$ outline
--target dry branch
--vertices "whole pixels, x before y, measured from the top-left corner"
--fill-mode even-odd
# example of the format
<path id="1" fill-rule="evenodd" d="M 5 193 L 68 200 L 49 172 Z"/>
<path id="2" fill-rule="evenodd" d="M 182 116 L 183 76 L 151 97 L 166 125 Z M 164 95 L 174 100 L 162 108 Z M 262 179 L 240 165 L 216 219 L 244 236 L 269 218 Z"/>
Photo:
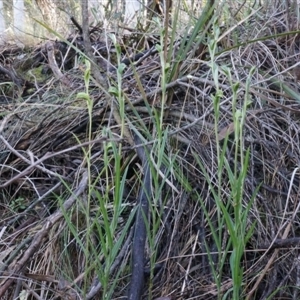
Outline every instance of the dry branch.
<path id="1" fill-rule="evenodd" d="M 2 297 L 7 290 L 11 285 L 14 280 L 15 276 L 24 270 L 29 261 L 32 257 L 42 245 L 43 240 L 49 232 L 54 224 L 59 221 L 70 208 L 74 205 L 78 198 L 85 190 L 87 186 L 88 180 L 88 173 L 85 171 L 82 175 L 81 180 L 77 188 L 70 197 L 70 198 L 65 201 L 62 208 L 55 213 L 44 220 L 42 229 L 40 230 L 34 235 L 33 240 L 29 246 L 20 259 L 16 262 L 14 267 L 10 271 L 10 275 L 7 280 L 2 283 L 0 287 L 0 297 Z"/>

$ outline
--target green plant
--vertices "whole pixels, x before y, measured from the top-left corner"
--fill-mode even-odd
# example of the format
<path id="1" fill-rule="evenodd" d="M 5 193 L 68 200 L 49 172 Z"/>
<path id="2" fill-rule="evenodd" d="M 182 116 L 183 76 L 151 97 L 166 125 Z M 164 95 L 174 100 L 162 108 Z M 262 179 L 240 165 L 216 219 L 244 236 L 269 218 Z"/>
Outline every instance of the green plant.
<path id="1" fill-rule="evenodd" d="M 232 299 L 237 300 L 243 298 L 243 274 L 242 259 L 246 246 L 254 231 L 255 227 L 255 223 L 248 225 L 248 216 L 254 200 L 257 191 L 255 191 L 246 205 L 244 202 L 244 186 L 247 175 L 247 171 L 249 162 L 249 149 L 245 151 L 243 140 L 243 127 L 245 122 L 247 107 L 250 103 L 249 96 L 250 79 L 246 83 L 246 88 L 242 108 L 237 108 L 237 99 L 239 84 L 232 80 L 230 71 L 227 67 L 220 68 L 214 60 L 214 55 L 216 52 L 216 43 L 219 33 L 219 27 L 214 23 L 213 31 L 215 35 L 209 44 L 209 48 L 211 60 L 211 69 L 216 87 L 216 92 L 213 98 L 215 117 L 215 132 L 216 140 L 219 140 L 219 132 L 218 127 L 220 102 L 223 96 L 222 90 L 219 87 L 219 82 L 218 78 L 220 73 L 226 75 L 231 85 L 232 93 L 233 137 L 234 160 L 233 165 L 226 159 L 226 150 L 229 146 L 229 131 L 223 142 L 223 146 L 217 145 L 217 168 L 216 181 L 212 183 L 210 175 L 200 160 L 199 156 L 195 155 L 195 158 L 206 179 L 215 202 L 217 211 L 216 222 L 212 222 L 212 218 L 200 196 L 199 200 L 204 211 L 215 244 L 218 252 L 218 262 L 216 265 L 207 245 L 206 246 L 214 279 L 218 289 L 218 299 Z M 225 293 L 222 289 L 222 282 L 224 269 L 228 256 L 232 281 L 232 288 Z M 225 246 L 224 243 L 224 231 L 229 232 Z M 228 183 L 224 182 L 224 178 L 228 178 Z M 228 192 L 224 192 L 224 186 Z"/>
<path id="2" fill-rule="evenodd" d="M 27 206 L 27 200 L 23 197 L 19 197 L 15 199 L 14 198 L 11 202 L 10 200 L 9 206 L 11 210 L 16 212 L 25 210 Z"/>

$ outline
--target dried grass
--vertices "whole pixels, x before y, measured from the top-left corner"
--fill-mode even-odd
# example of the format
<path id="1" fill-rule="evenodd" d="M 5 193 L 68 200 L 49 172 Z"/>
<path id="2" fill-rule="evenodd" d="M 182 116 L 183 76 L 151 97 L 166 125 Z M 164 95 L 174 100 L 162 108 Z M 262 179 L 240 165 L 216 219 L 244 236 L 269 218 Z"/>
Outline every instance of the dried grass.
<path id="1" fill-rule="evenodd" d="M 134 148 L 129 141 L 120 137 L 119 121 L 110 114 L 111 105 L 98 87 L 91 84 L 90 91 L 94 102 L 93 111 L 93 140 L 89 141 L 86 133 L 89 120 L 85 102 L 75 99 L 76 93 L 84 90 L 83 73 L 80 69 L 71 69 L 64 72 L 72 82 L 76 82 L 76 89 L 69 90 L 61 81 L 51 77 L 42 85 L 30 91 L 20 101 L 16 96 L 17 90 L 1 104 L 0 184 L 1 190 L 1 252 L 6 254 L 0 258 L 2 279 L 0 290 L 2 299 L 11 299 L 19 284 L 23 284 L 22 289 L 37 291 L 42 299 L 76 299 L 75 283 L 80 287 L 84 271 L 84 256 L 70 235 L 68 249 L 74 259 L 67 264 L 62 243 L 62 235 L 67 232 L 66 225 L 62 216 L 54 218 L 61 209 L 51 191 L 65 199 L 70 199 L 72 195 L 61 182 L 62 178 L 69 184 L 73 193 L 78 191 L 86 163 L 81 148 L 93 143 L 92 156 L 93 176 L 98 177 L 103 163 L 102 143 L 108 138 L 102 134 L 105 126 L 113 129 L 115 142 L 124 143 L 123 162 L 130 171 L 125 185 L 129 194 L 124 196 L 124 204 L 130 208 L 136 199 L 135 174 L 140 172 Z M 243 138 L 245 147 L 250 149 L 250 163 L 244 193 L 244 205 L 248 203 L 255 189 L 261 184 L 247 223 L 257 222 L 255 232 L 248 245 L 243 259 L 245 279 L 245 297 L 255 285 L 260 274 L 264 274 L 252 299 L 267 299 L 275 290 L 280 289 L 272 299 L 297 299 L 300 273 L 298 255 L 299 235 L 299 162 L 300 102 L 274 82 L 272 78 L 284 83 L 297 94 L 299 90 L 299 79 L 295 75 L 298 66 L 300 42 L 298 33 L 259 40 L 250 44 L 250 40 L 298 29 L 297 19 L 278 12 L 269 15 L 267 23 L 253 17 L 249 26 L 239 30 L 246 34 L 239 36 L 244 45 L 217 56 L 216 64 L 230 67 L 233 80 L 241 84 L 238 93 L 241 106 L 244 98 L 245 86 L 251 67 L 256 67 L 251 79 L 251 103 L 249 107 Z M 219 83 L 224 93 L 220 107 L 219 134 L 215 136 L 213 127 L 215 117 L 211 95 L 215 92 L 215 85 L 208 63 L 195 56 L 182 64 L 179 78 L 168 85 L 168 91 L 173 93 L 164 123 L 171 131 L 169 146 L 170 154 L 179 153 L 177 161 L 192 187 L 206 202 L 213 220 L 215 211 L 215 205 L 206 181 L 193 158 L 192 151 L 200 157 L 214 184 L 217 170 L 216 143 L 222 143 L 226 130 L 232 131 L 232 93 L 231 84 L 225 74 L 220 74 Z M 204 242 L 208 243 L 210 252 L 214 255 L 215 247 L 200 204 L 175 182 L 180 194 L 174 193 L 167 204 L 157 242 L 160 246 L 157 261 L 161 266 L 153 280 L 153 297 L 170 295 L 175 299 L 217 299 L 217 288 L 213 282 Z M 160 108 L 160 65 L 158 55 L 154 54 L 145 59 L 136 69 L 137 77 L 130 66 L 123 75 L 123 90 L 128 100 L 126 113 L 131 122 L 137 125 L 143 121 L 150 129 L 152 120 L 144 104 L 145 97 L 151 106 Z M 123 295 L 128 279 L 123 278 L 116 289 L 114 299 Z M 223 274 L 222 291 L 227 291 L 232 285 L 229 272 Z M 85 223 L 80 223 L 80 209 L 74 209 L 72 214 L 80 229 L 84 233 Z M 99 183 L 95 188 L 102 192 L 109 183 L 100 177 Z M 225 202 L 228 191 L 228 181 L 225 177 L 222 189 Z M 229 146 L 226 155 L 229 162 L 233 164 L 234 154 Z M 27 209 L 11 206 L 17 199 L 21 199 Z M 130 248 L 123 253 L 124 264 L 129 264 Z M 35 241 L 34 251 L 24 253 L 25 249 Z M 86 188 L 85 184 L 78 197 L 84 201 Z M 138 78 L 147 96 L 141 94 Z M 68 280 L 60 270 L 69 270 Z M 135 117 L 132 107 L 140 114 L 140 120 Z M 8 278 L 13 279 L 9 287 L 4 285 Z M 98 205 L 95 200 L 91 216 Z M 230 36 L 226 36 L 226 43 L 230 40 Z"/>

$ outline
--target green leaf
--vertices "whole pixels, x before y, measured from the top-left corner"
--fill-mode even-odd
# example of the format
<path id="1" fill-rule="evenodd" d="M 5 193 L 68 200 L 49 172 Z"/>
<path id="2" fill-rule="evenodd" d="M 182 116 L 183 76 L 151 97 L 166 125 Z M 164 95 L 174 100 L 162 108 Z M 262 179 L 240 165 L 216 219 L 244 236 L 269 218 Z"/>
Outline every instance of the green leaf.
<path id="1" fill-rule="evenodd" d="M 90 97 L 88 93 L 82 92 L 78 92 L 80 93 L 77 93 L 76 99 L 83 99 L 89 101 L 90 99 Z"/>
<path id="2" fill-rule="evenodd" d="M 111 86 L 111 88 L 110 86 L 108 91 L 111 95 L 112 94 L 116 96 L 118 95 L 118 89 L 115 87 Z"/>

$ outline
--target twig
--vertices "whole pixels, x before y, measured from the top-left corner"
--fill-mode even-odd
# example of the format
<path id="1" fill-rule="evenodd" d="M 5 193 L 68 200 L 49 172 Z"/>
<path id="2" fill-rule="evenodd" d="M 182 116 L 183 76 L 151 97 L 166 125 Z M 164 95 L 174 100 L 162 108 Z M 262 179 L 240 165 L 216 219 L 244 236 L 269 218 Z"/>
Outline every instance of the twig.
<path id="1" fill-rule="evenodd" d="M 300 245 L 300 237 L 294 237 L 290 238 L 282 239 L 277 239 L 270 244 L 264 244 L 258 247 L 260 249 L 267 249 L 268 251 L 279 248 L 287 248 L 296 247 Z"/>
<path id="2" fill-rule="evenodd" d="M 75 18 L 76 17 L 71 16 L 70 19 L 71 21 L 78 30 L 81 35 L 83 32 L 82 28 L 79 24 Z"/>
<path id="3" fill-rule="evenodd" d="M 47 52 L 48 56 L 49 65 L 55 77 L 59 80 L 66 86 L 72 89 L 74 89 L 75 88 L 74 83 L 67 78 L 60 70 L 57 64 L 55 57 L 54 51 L 54 47 L 53 42 L 51 42 L 49 41 L 46 45 Z"/>
<path id="4" fill-rule="evenodd" d="M 0 134 L 0 138 L 9 150 L 23 161 L 30 165 L 34 163 L 33 161 L 28 159 L 22 155 L 10 145 L 6 139 Z M 36 166 L 38 169 L 48 174 L 48 175 L 57 176 L 57 173 L 50 171 L 45 168 L 40 166 Z M 30 151 L 27 152 L 31 159 L 32 158 L 33 158 L 32 152 L 28 152 Z M 68 178 L 63 178 L 66 179 Z"/>
<path id="5" fill-rule="evenodd" d="M 17 77 L 17 76 L 14 71 L 15 70 L 9 70 L 5 68 L 0 64 L 0 72 L 1 72 L 9 76 L 13 82 L 14 83 L 21 89 L 24 84 L 25 83 L 23 79 Z"/>
<path id="6" fill-rule="evenodd" d="M 84 192 L 88 183 L 88 172 L 84 172 L 78 187 L 70 197 L 70 198 L 65 201 L 62 208 L 49 217 L 43 222 L 44 224 L 41 230 L 37 232 L 34 236 L 30 246 L 24 253 L 20 260 L 16 263 L 11 273 L 12 274 L 18 274 L 23 270 L 30 259 L 37 250 L 45 237 L 49 232 L 54 224 L 60 220 L 64 215 L 64 213 L 70 209 L 76 201 L 79 196 Z M 0 296 L 1 298 L 10 286 L 11 286 L 15 279 L 8 276 L 6 281 L 0 286 Z"/>
<path id="7" fill-rule="evenodd" d="M 101 73 L 99 67 L 98 67 L 96 58 L 94 54 L 93 53 L 92 47 L 89 35 L 89 22 L 88 17 L 89 13 L 88 6 L 88 2 L 89 1 L 85 0 L 81 2 L 82 8 L 82 33 L 84 44 L 86 54 L 89 59 L 90 59 L 91 63 L 91 67 L 92 73 L 95 79 L 103 88 L 107 88 L 108 85 L 104 77 Z"/>
<path id="8" fill-rule="evenodd" d="M 94 140 L 82 143 L 83 144 L 76 145 L 67 149 L 62 150 L 58 152 L 52 153 L 46 153 L 44 156 L 33 163 L 30 162 L 30 166 L 29 166 L 24 170 L 12 178 L 1 185 L 0 184 L 0 189 L 10 185 L 18 179 L 24 176 L 29 172 L 35 167 L 39 168 L 38 165 L 42 163 L 44 161 L 48 159 L 64 153 L 66 153 L 85 146 L 96 143 L 100 142 L 109 141 L 113 141 L 117 142 L 121 140 L 119 139 L 108 139 L 104 137 L 101 137 L 101 138 Z M 52 172 L 52 175 L 61 179 L 61 178 L 67 180 L 70 178 L 66 177 L 65 177 L 59 174 L 55 173 Z M 7 142 L 2 135 L 0 135 L 0 139 Z M 8 144 L 11 151 L 13 150 L 16 151 Z M 43 172 L 45 168 L 40 167 Z"/>

